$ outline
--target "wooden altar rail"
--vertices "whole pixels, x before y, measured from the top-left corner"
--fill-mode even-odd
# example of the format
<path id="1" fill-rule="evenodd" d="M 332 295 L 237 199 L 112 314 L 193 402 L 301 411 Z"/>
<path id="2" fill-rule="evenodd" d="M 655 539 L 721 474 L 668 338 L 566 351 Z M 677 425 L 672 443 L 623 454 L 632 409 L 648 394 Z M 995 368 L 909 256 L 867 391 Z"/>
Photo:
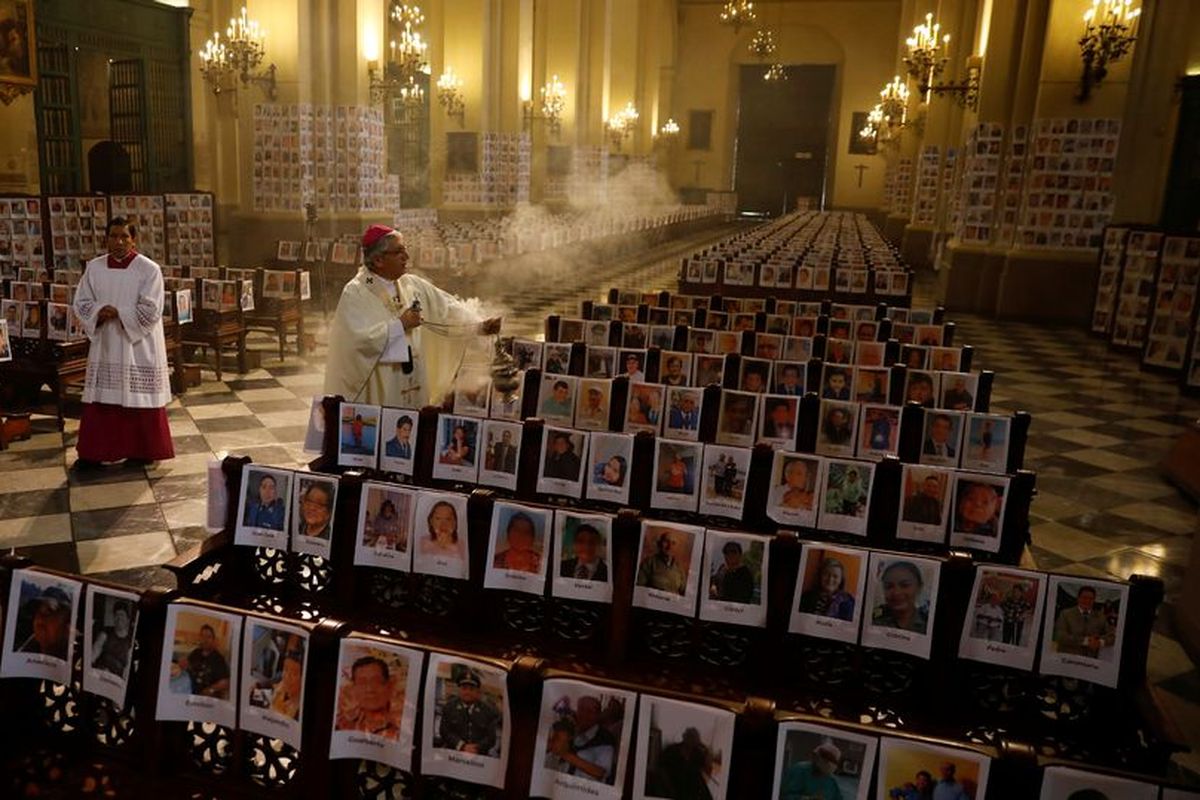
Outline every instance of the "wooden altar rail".
<path id="1" fill-rule="evenodd" d="M 184 592 L 153 588 L 140 592 L 134 663 L 125 708 L 79 690 L 80 664 L 77 660 L 71 687 L 26 678 L 0 681 L 0 705 L 9 724 L 0 729 L 6 787 L 16 796 L 80 796 L 101 787 L 120 796 L 190 797 L 194 796 L 312 798 L 345 797 L 400 797 L 400 787 L 419 800 L 453 793 L 478 798 L 527 798 L 535 749 L 542 683 L 550 678 L 567 678 L 726 709 L 736 714 L 733 745 L 728 762 L 728 798 L 767 798 L 780 765 L 775 763 L 777 729 L 781 722 L 803 721 L 858 734 L 953 746 L 992 758 L 988 797 L 1036 797 L 1043 767 L 1062 763 L 1096 772 L 1154 781 L 1161 774 L 1165 742 L 1150 742 L 1134 757 L 1106 761 L 1103 767 L 1038 754 L 1039 744 L 1011 731 L 995 729 L 987 742 L 979 734 L 996 723 L 981 716 L 964 720 L 974 734 L 949 734 L 903 720 L 870 724 L 804 711 L 800 704 L 771 694 L 771 683 L 733 692 L 710 680 L 688 680 L 653 667 L 621 672 L 545 657 L 524 645 L 516 650 L 480 638 L 490 614 L 458 615 L 431 629 L 384 637 L 424 653 L 441 653 L 480 661 L 507 671 L 511 734 L 503 791 L 483 787 L 376 766 L 374 792 L 367 791 L 360 761 L 327 759 L 336 699 L 339 639 L 352 632 L 377 633 L 393 619 L 376 617 L 376 609 L 359 607 L 346 612 L 303 616 L 279 603 L 270 612 L 266 596 L 245 595 L 254 605 L 188 600 Z M 301 746 L 299 752 L 246 731 L 155 720 L 167 605 L 178 599 L 249 618 L 299 625 L 310 630 Z M 1148 627 L 1162 586 L 1156 580 L 1136 578 L 1130 584 L 1129 628 Z M 962 682 L 922 680 L 923 698 L 964 715 L 970 711 Z M 1124 705 L 1118 713 L 1110 707 L 1100 739 L 1115 739 L 1123 729 L 1107 725 L 1141 725 Z M 11 555 L 0 558 L 0 589 L 7 598 L 14 569 L 33 567 L 28 559 Z M 634 759 L 643 757 L 632 740 L 623 795 L 632 791 Z M 420 718 L 427 704 L 420 703 L 414 735 L 414 765 L 420 765 Z M 1126 641 L 1126 661 L 1145 656 L 1144 641 Z M 95 586 L 115 588 L 114 584 L 38 569 Z M 769 672 L 779 671 L 784 661 L 769 653 Z"/>

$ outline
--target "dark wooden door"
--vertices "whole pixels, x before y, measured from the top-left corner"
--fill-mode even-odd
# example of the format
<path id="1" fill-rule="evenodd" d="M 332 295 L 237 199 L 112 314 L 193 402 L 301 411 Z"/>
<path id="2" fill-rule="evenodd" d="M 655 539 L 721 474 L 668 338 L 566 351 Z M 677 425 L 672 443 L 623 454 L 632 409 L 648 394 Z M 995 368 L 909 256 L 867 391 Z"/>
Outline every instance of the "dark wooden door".
<path id="1" fill-rule="evenodd" d="M 734 189 L 738 192 L 739 210 L 777 215 L 795 206 L 797 197 L 812 198 L 814 206 L 821 206 L 825 192 L 829 136 L 835 69 L 833 65 L 786 66 L 787 81 L 764 81 L 766 66 L 744 64 L 740 70 L 740 89 Z"/>
<path id="2" fill-rule="evenodd" d="M 1200 230 L 1200 76 L 1186 76 L 1179 81 L 1182 93 L 1174 150 L 1163 207 L 1162 224 L 1170 230 L 1191 231 Z"/>

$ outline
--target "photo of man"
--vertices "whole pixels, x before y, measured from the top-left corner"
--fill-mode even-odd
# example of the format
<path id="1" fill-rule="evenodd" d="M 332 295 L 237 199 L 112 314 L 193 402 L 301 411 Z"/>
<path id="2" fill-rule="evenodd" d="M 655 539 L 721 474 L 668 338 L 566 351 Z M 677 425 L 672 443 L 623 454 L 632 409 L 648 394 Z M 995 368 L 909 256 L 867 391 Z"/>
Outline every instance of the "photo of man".
<path id="1" fill-rule="evenodd" d="M 300 721 L 308 639 L 302 630 L 290 626 L 280 627 L 257 621 L 250 621 L 247 640 L 248 674 L 245 689 L 248 706 L 261 712 L 266 711 L 288 720 Z M 243 712 L 243 726 L 252 719 L 257 719 L 258 714 Z M 274 735 L 279 731 L 268 728 L 264 735 Z"/>
<path id="2" fill-rule="evenodd" d="M 1105 598 L 1098 603 L 1099 592 L 1097 586 L 1086 583 L 1061 581 L 1056 587 L 1055 605 L 1056 611 L 1052 634 L 1056 652 L 1060 654 L 1078 656 L 1093 659 L 1112 659 L 1117 630 L 1116 621 L 1121 612 L 1121 594 L 1106 586 Z"/>
<path id="3" fill-rule="evenodd" d="M 925 414 L 925 434 L 922 448 L 921 463 L 927 463 L 948 466 L 957 466 L 959 444 L 961 437 L 963 416 L 959 413 L 947 412 L 938 412 Z"/>
<path id="4" fill-rule="evenodd" d="M 624 768 L 630 743 L 635 694 L 571 680 L 551 679 L 544 683 L 531 790 L 531 795 L 546 797 L 560 796 L 557 787 L 581 788 L 590 795 L 606 798 L 619 798 L 624 781 Z"/>
<path id="5" fill-rule="evenodd" d="M 91 668 L 103 671 L 122 679 L 126 676 L 133 648 L 137 617 L 137 606 L 126 597 L 107 594 L 97 588 L 93 588 L 92 615 Z"/>
<path id="6" fill-rule="evenodd" d="M 572 390 L 576 379 L 569 376 L 548 376 L 543 376 L 539 401 L 539 414 L 549 421 L 571 424 L 574 410 L 573 394 Z"/>
<path id="7" fill-rule="evenodd" d="M 515 440 L 515 432 L 513 428 L 506 425 L 501 428 L 497 439 L 495 430 L 490 421 L 485 423 L 485 451 L 483 469 L 487 471 L 495 471 L 515 475 L 516 471 L 519 447 Z"/>
<path id="8" fill-rule="evenodd" d="M 575 412 L 575 425 L 581 429 L 602 431 L 608 429 L 609 421 L 609 393 L 611 389 L 611 381 L 583 380 L 580 384 L 578 396 L 578 406 Z"/>
<path id="9" fill-rule="evenodd" d="M 787 722 L 780 725 L 777 748 L 775 789 L 771 796 L 779 800 L 866 800 L 870 787 L 870 775 L 874 766 L 877 744 L 874 738 L 862 736 L 832 728 L 805 723 Z"/>
<path id="10" fill-rule="evenodd" d="M 293 473 L 286 471 L 255 466 L 251 464 L 244 468 L 242 476 L 241 511 L 235 538 L 237 544 L 257 544 L 271 546 L 286 546 L 289 509 L 291 503 Z"/>
<path id="11" fill-rule="evenodd" d="M 635 581 L 636 586 L 649 588 L 683 597 L 688 591 L 693 549 L 698 546 L 694 530 L 680 526 L 667 526 L 643 522 L 641 555 Z"/>
<path id="12" fill-rule="evenodd" d="M 343 641 L 339 667 L 339 677 L 334 731 L 354 731 L 393 741 L 400 735 L 402 718 L 406 700 L 411 703 L 413 698 L 406 698 L 410 665 L 407 659 L 400 658 L 394 653 L 366 642 L 348 639 Z"/>
<path id="13" fill-rule="evenodd" d="M 559 573 L 561 577 L 585 581 L 608 581 L 608 568 L 605 556 L 607 549 L 606 538 L 595 524 L 569 516 L 564 524 L 563 533 L 564 540 L 562 550 L 564 556 L 569 555 L 560 562 Z"/>
<path id="14" fill-rule="evenodd" d="M 642 694 L 640 701 L 638 745 L 635 752 L 639 754 L 634 784 L 645 796 L 675 800 L 724 800 L 727 795 L 734 717 L 729 711 Z"/>
<path id="15" fill-rule="evenodd" d="M 736 539 L 710 535 L 710 572 L 708 578 L 708 596 L 710 600 L 743 604 L 758 604 L 761 600 L 763 543 L 759 541 L 745 542 Z"/>
<path id="16" fill-rule="evenodd" d="M 413 458 L 412 435 L 414 423 L 413 417 L 408 414 L 402 414 L 396 419 L 394 427 L 394 435 L 385 442 L 384 455 L 389 458 L 409 460 Z"/>
<path id="17" fill-rule="evenodd" d="M 880 759 L 877 775 L 876 797 L 900 800 L 911 798 L 935 798 L 942 800 L 978 800 L 986 796 L 990 761 L 986 756 L 972 751 L 884 737 L 880 744 Z"/>
<path id="18" fill-rule="evenodd" d="M 702 397 L 702 390 L 681 388 L 670 390 L 668 394 L 669 407 L 664 436 L 692 440 L 696 439 L 700 418 L 700 405 Z"/>
<path id="19" fill-rule="evenodd" d="M 944 526 L 945 521 L 943 513 L 948 489 L 949 477 L 945 471 L 936 469 L 922 469 L 905 465 L 903 484 L 904 499 L 900 521 L 929 526 Z"/>
<path id="20" fill-rule="evenodd" d="M 580 480 L 581 459 L 578 450 L 582 449 L 577 440 L 581 443 L 583 439 L 581 435 L 564 430 L 546 429 L 545 435 L 549 438 L 543 465 L 543 477 L 573 482 Z"/>
<path id="21" fill-rule="evenodd" d="M 854 437 L 859 407 L 855 404 L 822 399 L 819 408 L 819 423 L 816 453 L 824 455 L 852 455 L 854 446 Z"/>
<path id="22" fill-rule="evenodd" d="M 668 386 L 687 386 L 690 380 L 691 364 L 691 356 L 687 353 L 665 351 L 660 356 L 664 365 L 660 378 L 660 382 Z"/>
<path id="23" fill-rule="evenodd" d="M 503 718 L 498 706 L 496 695 L 500 693 L 492 685 L 485 694 L 481 673 L 466 663 L 458 662 L 444 662 L 439 666 L 438 677 L 440 704 L 435 699 L 435 733 L 433 739 L 433 747 L 496 758 L 501 754 L 500 740 Z"/>
<path id="24" fill-rule="evenodd" d="M 45 583 L 32 579 L 24 579 L 21 585 L 16 631 L 14 638 L 14 652 L 44 655 L 66 661 L 77 595 L 68 584 Z"/>

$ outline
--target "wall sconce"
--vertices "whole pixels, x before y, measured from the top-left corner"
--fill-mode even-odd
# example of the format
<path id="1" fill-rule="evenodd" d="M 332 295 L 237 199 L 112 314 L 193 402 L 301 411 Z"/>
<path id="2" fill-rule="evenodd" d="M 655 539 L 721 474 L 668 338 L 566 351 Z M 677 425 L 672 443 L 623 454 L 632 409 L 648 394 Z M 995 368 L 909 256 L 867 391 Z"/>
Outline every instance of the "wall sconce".
<path id="1" fill-rule="evenodd" d="M 528 131 L 532 128 L 532 123 L 536 120 L 545 120 L 548 132 L 557 139 L 561 132 L 562 116 L 565 109 L 566 87 L 559 79 L 558 75 L 554 74 L 551 79 L 540 89 L 541 101 L 540 113 L 535 113 L 532 101 L 526 100 L 522 107 L 523 130 Z"/>
<path id="2" fill-rule="evenodd" d="M 1109 64 L 1116 62 L 1131 50 L 1136 39 L 1138 18 L 1141 12 L 1141 8 L 1133 8 L 1133 0 L 1093 0 L 1092 5 L 1084 14 L 1085 30 L 1079 42 L 1083 64 L 1079 101 L 1084 102 L 1089 98 L 1093 87 L 1106 77 Z"/>
<path id="3" fill-rule="evenodd" d="M 977 110 L 982 68 L 982 58 L 978 56 L 971 56 L 966 60 L 964 82 L 957 84 L 922 84 L 919 88 L 925 98 L 931 93 L 938 95 L 949 94 L 960 107 Z"/>
<path id="4" fill-rule="evenodd" d="M 265 57 L 265 33 L 257 21 L 249 18 L 247 10 L 243 5 L 239 16 L 231 19 L 226 31 L 226 40 L 222 42 L 219 30 L 215 32 L 199 53 L 201 76 L 215 94 L 219 95 L 223 91 L 236 91 L 235 77 L 243 85 L 254 83 L 259 85 L 270 100 L 276 99 L 276 66 L 270 63 L 262 72 L 257 71 Z"/>
<path id="5" fill-rule="evenodd" d="M 680 126 L 675 122 L 673 118 L 669 118 L 660 128 L 655 137 L 656 142 L 660 143 L 667 147 L 671 147 L 678 141 L 680 133 Z"/>
<path id="6" fill-rule="evenodd" d="M 438 101 L 448 116 L 457 120 L 460 127 L 464 126 L 465 112 L 465 102 L 462 97 L 461 90 L 464 84 L 462 79 L 455 74 L 452 67 L 447 67 L 437 82 L 437 91 Z"/>
<path id="7" fill-rule="evenodd" d="M 939 37 L 941 23 L 933 22 L 933 13 L 927 13 L 923 24 L 914 27 L 912 35 L 905 40 L 909 51 L 902 59 L 909 77 L 920 82 L 922 86 L 931 86 L 934 80 L 943 70 L 947 61 L 946 49 L 950 40 L 950 34 Z M 922 102 L 928 102 L 928 90 L 922 90 Z"/>
<path id="8" fill-rule="evenodd" d="M 620 153 L 622 141 L 634 133 L 639 113 L 630 101 L 625 108 L 615 114 L 605 122 L 607 132 L 615 150 Z"/>

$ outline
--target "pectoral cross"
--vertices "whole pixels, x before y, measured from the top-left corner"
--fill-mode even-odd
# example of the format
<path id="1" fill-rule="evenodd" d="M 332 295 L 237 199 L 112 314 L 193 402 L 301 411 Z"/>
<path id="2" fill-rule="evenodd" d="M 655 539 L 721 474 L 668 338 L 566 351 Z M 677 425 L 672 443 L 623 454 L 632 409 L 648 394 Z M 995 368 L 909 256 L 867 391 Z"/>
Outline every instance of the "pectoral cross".
<path id="1" fill-rule="evenodd" d="M 861 188 L 863 184 L 863 174 L 865 170 L 869 169 L 869 167 L 865 165 L 861 164 L 854 167 L 854 168 L 858 173 L 858 182 L 857 184 L 858 188 Z"/>

